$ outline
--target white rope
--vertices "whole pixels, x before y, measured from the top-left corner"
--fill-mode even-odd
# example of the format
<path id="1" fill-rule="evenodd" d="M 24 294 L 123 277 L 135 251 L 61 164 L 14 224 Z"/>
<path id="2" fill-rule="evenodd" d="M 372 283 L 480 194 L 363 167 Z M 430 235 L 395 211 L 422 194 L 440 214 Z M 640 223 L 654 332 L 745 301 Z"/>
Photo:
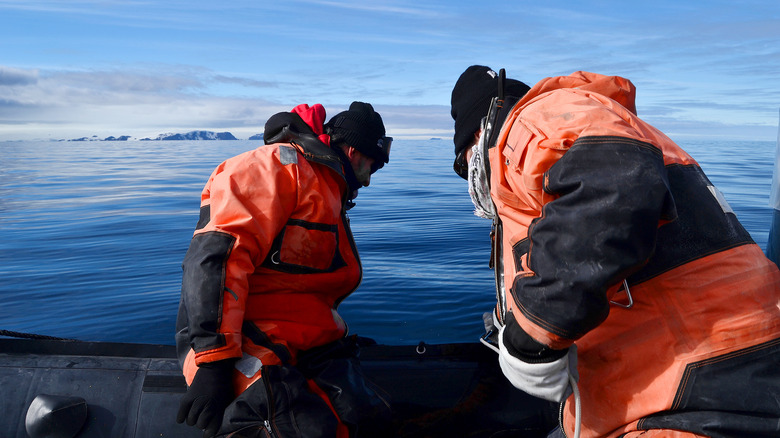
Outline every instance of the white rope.
<path id="1" fill-rule="evenodd" d="M 492 344 L 488 342 L 483 338 L 480 338 L 480 342 L 498 354 L 500 354 L 500 350 L 495 346 Z"/>
<path id="2" fill-rule="evenodd" d="M 575 403 L 575 425 L 574 438 L 580 438 L 581 420 L 581 401 L 580 394 L 578 389 L 577 382 L 573 376 L 569 373 L 569 380 L 572 387 Z"/>

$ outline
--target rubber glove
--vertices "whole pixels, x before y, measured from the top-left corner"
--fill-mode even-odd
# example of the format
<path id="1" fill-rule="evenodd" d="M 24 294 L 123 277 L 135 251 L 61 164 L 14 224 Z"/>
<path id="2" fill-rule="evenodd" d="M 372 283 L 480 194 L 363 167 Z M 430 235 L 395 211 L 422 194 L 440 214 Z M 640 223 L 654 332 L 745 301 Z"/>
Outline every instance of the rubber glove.
<path id="1" fill-rule="evenodd" d="M 570 374 L 578 381 L 576 344 L 569 347 L 567 352 L 561 356 L 545 361 L 526 362 L 510 353 L 504 341 L 504 336 L 507 325 L 499 328 L 499 364 L 505 377 L 517 388 L 533 396 L 555 402 L 563 402 L 573 391 L 569 379 Z"/>
<path id="2" fill-rule="evenodd" d="M 181 400 L 176 423 L 182 423 L 186 420 L 187 424 L 204 430 L 204 437 L 213 437 L 217 432 L 221 424 L 223 415 L 226 408 L 235 398 L 232 383 L 232 372 L 235 360 L 224 360 L 201 364 L 198 369 L 186 393 Z"/>

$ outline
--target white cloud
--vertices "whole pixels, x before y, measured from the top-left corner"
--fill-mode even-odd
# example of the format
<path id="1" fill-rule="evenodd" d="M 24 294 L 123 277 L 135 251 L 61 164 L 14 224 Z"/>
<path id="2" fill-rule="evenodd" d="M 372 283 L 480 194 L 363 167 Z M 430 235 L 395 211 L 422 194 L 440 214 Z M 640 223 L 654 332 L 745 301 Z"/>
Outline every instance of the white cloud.
<path id="1" fill-rule="evenodd" d="M 421 7 L 419 2 L 414 4 L 396 1 L 392 2 L 384 2 L 380 1 L 366 2 L 361 0 L 351 1 L 308 0 L 299 0 L 299 3 L 315 4 L 332 8 L 372 13 L 375 14 L 393 14 L 405 16 L 426 17 L 432 17 L 441 16 L 443 8 L 438 8 L 438 11 L 430 8 L 428 9 Z M 395 6 L 400 3 L 402 6 Z"/>
<path id="2" fill-rule="evenodd" d="M 776 79 L 780 74 L 780 27 L 776 26 L 777 4 L 748 0 L 740 7 L 718 0 L 687 4 L 669 0 L 629 5 L 608 0 L 552 6 L 543 1 L 520 2 L 505 0 L 480 8 L 467 1 L 380 0 L 376 2 L 320 0 L 292 0 L 288 2 L 260 2 L 241 0 L 220 4 L 204 1 L 0 0 L 0 37 L 7 43 L 0 75 L 0 130 L 35 126 L 30 135 L 67 126 L 96 126 L 106 120 L 113 136 L 117 126 L 125 130 L 192 125 L 194 130 L 217 126 L 256 127 L 276 108 L 284 110 L 298 103 L 323 103 L 328 109 L 361 99 L 389 112 L 385 118 L 398 132 L 439 133 L 451 129 L 447 106 L 455 79 L 471 63 L 507 69 L 508 74 L 531 85 L 542 78 L 582 70 L 625 76 L 637 84 L 639 112 L 656 120 L 724 127 L 745 125 L 745 132 L 755 132 L 750 126 L 774 127 L 780 98 Z M 26 21 L 38 23 L 35 33 L 18 25 Z"/>
<path id="3" fill-rule="evenodd" d="M 38 79 L 38 70 L 26 70 L 8 67 L 0 66 L 0 86 L 21 86 L 35 84 Z"/>

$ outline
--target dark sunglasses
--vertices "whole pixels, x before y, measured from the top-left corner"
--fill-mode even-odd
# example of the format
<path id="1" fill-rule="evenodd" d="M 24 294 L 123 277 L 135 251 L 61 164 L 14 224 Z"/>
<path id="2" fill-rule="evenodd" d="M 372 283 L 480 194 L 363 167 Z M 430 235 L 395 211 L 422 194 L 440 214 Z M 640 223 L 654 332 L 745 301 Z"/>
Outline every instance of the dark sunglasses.
<path id="1" fill-rule="evenodd" d="M 466 155 L 465 151 L 469 149 L 467 148 L 456 156 L 453 165 L 453 169 L 457 175 L 464 179 L 464 180 L 468 180 L 468 163 L 466 159 Z"/>
<path id="2" fill-rule="evenodd" d="M 391 146 L 393 141 L 393 137 L 381 137 L 377 142 L 377 148 L 383 152 L 384 157 L 379 159 L 375 159 L 371 167 L 371 175 L 377 171 L 383 167 L 385 163 L 389 162 L 389 158 Z"/>

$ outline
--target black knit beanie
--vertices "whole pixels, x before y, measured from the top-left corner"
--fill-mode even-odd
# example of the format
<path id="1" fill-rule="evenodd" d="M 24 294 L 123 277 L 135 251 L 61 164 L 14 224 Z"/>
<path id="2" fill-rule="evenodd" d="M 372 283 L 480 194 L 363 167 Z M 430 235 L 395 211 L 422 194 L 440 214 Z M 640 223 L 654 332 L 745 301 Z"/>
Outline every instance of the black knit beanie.
<path id="1" fill-rule="evenodd" d="M 453 89 L 451 99 L 451 115 L 455 122 L 454 126 L 455 130 L 454 139 L 456 157 L 472 143 L 474 135 L 480 128 L 480 121 L 487 115 L 492 98 L 498 96 L 498 74 L 487 66 L 474 65 L 467 68 L 457 81 Z M 531 88 L 522 82 L 512 79 L 506 79 L 504 88 L 505 96 L 512 96 L 520 98 Z"/>
<path id="2" fill-rule="evenodd" d="M 331 145 L 336 145 L 340 143 L 345 143 L 369 157 L 381 162 L 387 162 L 389 158 L 384 150 L 377 145 L 378 141 L 385 136 L 385 128 L 381 116 L 373 108 L 371 104 L 356 101 L 351 104 L 348 110 L 335 115 L 325 125 L 325 132 L 331 137 Z"/>

